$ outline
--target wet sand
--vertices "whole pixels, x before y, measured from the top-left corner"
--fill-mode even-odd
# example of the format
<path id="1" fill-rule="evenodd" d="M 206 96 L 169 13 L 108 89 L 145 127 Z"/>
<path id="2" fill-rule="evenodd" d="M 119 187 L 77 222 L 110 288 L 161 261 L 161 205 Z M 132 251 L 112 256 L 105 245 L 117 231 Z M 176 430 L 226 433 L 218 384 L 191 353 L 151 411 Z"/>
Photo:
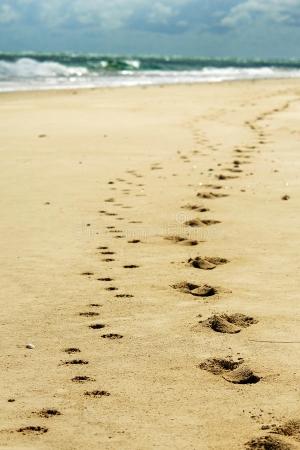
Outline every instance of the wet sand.
<path id="1" fill-rule="evenodd" d="M 1 370 L 0 449 L 100 449 L 111 450 L 186 449 L 216 450 L 241 449 L 291 449 L 300 447 L 300 395 L 299 258 L 300 168 L 299 147 L 300 81 L 282 80 L 203 85 L 6 94 L 0 95 L 1 221 Z"/>

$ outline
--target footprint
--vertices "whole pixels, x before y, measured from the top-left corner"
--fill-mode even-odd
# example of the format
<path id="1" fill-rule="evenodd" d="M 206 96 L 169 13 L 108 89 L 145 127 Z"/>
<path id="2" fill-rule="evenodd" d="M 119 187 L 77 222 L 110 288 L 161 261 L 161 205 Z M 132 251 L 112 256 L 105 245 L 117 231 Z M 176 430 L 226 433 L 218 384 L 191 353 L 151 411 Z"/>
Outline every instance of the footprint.
<path id="1" fill-rule="evenodd" d="M 63 362 L 63 365 L 85 365 L 89 364 L 89 362 L 81 359 L 76 359 L 72 360 Z"/>
<path id="2" fill-rule="evenodd" d="M 195 268 L 205 270 L 210 270 L 214 269 L 217 265 L 220 265 L 225 264 L 229 262 L 228 260 L 224 258 L 214 257 L 198 257 L 194 258 L 190 258 L 188 261 L 189 265 L 190 265 Z"/>
<path id="3" fill-rule="evenodd" d="M 39 411 L 34 413 L 35 414 L 43 418 L 50 418 L 56 416 L 60 416 L 61 414 L 58 410 L 54 409 L 43 409 Z"/>
<path id="4" fill-rule="evenodd" d="M 226 371 L 231 371 L 237 369 L 243 362 L 243 360 L 235 361 L 232 360 L 232 359 L 210 358 L 203 361 L 205 362 L 200 363 L 198 367 L 203 370 L 205 370 L 216 375 L 222 374 Z"/>
<path id="5" fill-rule="evenodd" d="M 220 375 L 227 381 L 234 384 L 255 384 L 260 381 L 261 377 L 253 373 L 251 369 L 245 366 L 240 367 L 244 362 L 241 358 L 237 361 L 233 361 L 232 359 L 226 359 L 210 358 L 201 363 L 198 367 L 203 370 L 207 371 L 216 375 Z"/>
<path id="6" fill-rule="evenodd" d="M 189 220 L 185 222 L 185 225 L 192 227 L 197 227 L 208 226 L 221 223 L 220 221 L 214 220 L 202 220 L 198 218 L 196 219 Z"/>
<path id="7" fill-rule="evenodd" d="M 210 184 L 207 184 L 203 185 L 203 187 L 210 188 L 215 190 L 219 190 L 223 188 L 223 186 L 221 185 Z"/>
<path id="8" fill-rule="evenodd" d="M 211 192 L 207 192 L 205 193 L 199 193 L 198 192 L 197 197 L 204 199 L 210 199 L 221 198 L 228 197 L 228 194 L 215 193 Z"/>
<path id="9" fill-rule="evenodd" d="M 92 307 L 98 307 L 96 308 L 101 307 L 104 305 L 96 303 L 92 303 L 87 306 Z"/>
<path id="10" fill-rule="evenodd" d="M 234 173 L 239 173 L 244 172 L 240 169 L 234 168 L 228 168 L 224 170 Z"/>
<path id="11" fill-rule="evenodd" d="M 106 246 L 101 246 L 96 249 L 103 250 L 108 250 L 108 247 Z"/>
<path id="12" fill-rule="evenodd" d="M 198 285 L 184 281 L 171 286 L 175 289 L 180 291 L 181 292 L 190 294 L 194 296 L 201 297 L 207 297 L 215 295 L 217 292 L 216 288 L 210 286 L 205 284 L 203 285 Z"/>
<path id="13" fill-rule="evenodd" d="M 216 177 L 218 180 L 222 180 L 235 179 L 239 177 L 235 176 L 232 176 L 221 174 L 220 175 L 216 175 Z M 232 169 L 232 171 L 237 171 L 234 169 Z M 240 169 L 239 172 L 242 172 Z"/>
<path id="14" fill-rule="evenodd" d="M 283 436 L 290 437 L 300 442 L 300 420 L 290 420 L 283 425 L 277 426 L 273 426 L 272 429 L 271 433 L 278 434 Z"/>
<path id="15" fill-rule="evenodd" d="M 196 240 L 191 240 L 178 236 L 167 236 L 163 239 L 171 241 L 175 243 L 179 243 L 186 246 L 194 246 L 198 245 L 199 242 Z"/>
<path id="16" fill-rule="evenodd" d="M 100 281 L 107 282 L 113 281 L 113 279 L 108 277 L 103 277 L 105 278 L 99 278 L 96 280 Z"/>
<path id="17" fill-rule="evenodd" d="M 119 298 L 133 298 L 134 296 L 130 294 L 118 294 L 114 297 Z"/>
<path id="18" fill-rule="evenodd" d="M 151 168 L 149 168 L 153 171 L 154 170 L 162 170 L 163 168 L 159 166 L 151 166 Z"/>
<path id="19" fill-rule="evenodd" d="M 90 377 L 86 376 L 76 376 L 71 379 L 71 381 L 72 381 L 76 383 L 93 382 L 97 381 L 96 380 Z"/>
<path id="20" fill-rule="evenodd" d="M 104 255 L 114 255 L 115 253 L 116 252 L 108 251 L 102 251 L 101 254 Z"/>
<path id="21" fill-rule="evenodd" d="M 230 315 L 227 314 L 214 315 L 206 320 L 198 323 L 213 330 L 220 333 L 224 333 L 233 334 L 238 333 L 244 328 L 246 328 L 258 322 L 251 317 L 242 314 L 237 313 Z"/>
<path id="22" fill-rule="evenodd" d="M 128 241 L 128 243 L 135 244 L 142 242 L 138 239 L 134 239 L 130 241 Z"/>
<path id="23" fill-rule="evenodd" d="M 99 316 L 99 313 L 95 312 L 83 312 L 78 314 L 81 316 L 86 317 L 90 317 Z"/>
<path id="24" fill-rule="evenodd" d="M 102 338 L 115 340 L 116 339 L 122 339 L 123 337 L 123 336 L 119 334 L 109 333 L 110 334 L 105 334 L 101 336 Z"/>
<path id="25" fill-rule="evenodd" d="M 92 391 L 88 391 L 84 392 L 84 395 L 87 396 L 91 397 L 98 398 L 106 396 L 106 397 L 112 395 L 109 392 L 101 390 L 96 390 Z"/>
<path id="26" fill-rule="evenodd" d="M 87 271 L 87 272 L 80 273 L 82 274 L 80 275 L 87 276 L 91 276 L 95 274 L 92 272 Z"/>
<path id="27" fill-rule="evenodd" d="M 82 351 L 78 348 L 72 347 L 71 348 L 67 348 L 63 350 L 65 353 L 70 354 L 79 353 Z"/>
<path id="28" fill-rule="evenodd" d="M 235 165 L 237 169 L 241 164 L 250 164 L 249 161 L 245 161 L 235 160 L 233 161 L 234 167 Z"/>
<path id="29" fill-rule="evenodd" d="M 124 265 L 123 268 L 128 269 L 139 268 L 139 266 L 135 265 L 131 264 L 133 265 Z"/>
<path id="30" fill-rule="evenodd" d="M 91 324 L 89 327 L 89 328 L 94 329 L 102 329 L 106 326 L 104 324 L 100 324 L 98 323 L 96 324 Z"/>
<path id="31" fill-rule="evenodd" d="M 116 287 L 111 286 L 111 287 L 104 288 L 108 291 L 115 291 L 119 289 Z"/>
<path id="32" fill-rule="evenodd" d="M 208 212 L 209 210 L 209 209 L 203 206 L 199 205 L 194 205 L 188 204 L 183 206 L 182 205 L 182 209 L 184 209 L 200 212 Z"/>
<path id="33" fill-rule="evenodd" d="M 24 435 L 32 435 L 30 434 L 36 435 L 40 435 L 44 434 L 48 432 L 48 428 L 40 426 L 28 426 L 20 428 L 16 431 L 19 433 L 21 433 Z"/>
<path id="34" fill-rule="evenodd" d="M 116 260 L 112 258 L 111 258 L 106 258 L 101 261 L 106 262 L 112 262 Z"/>
<path id="35" fill-rule="evenodd" d="M 261 437 L 257 438 L 250 441 L 245 444 L 245 449 L 250 450 L 293 450 L 293 447 L 292 447 L 281 440 L 268 435 Z"/>

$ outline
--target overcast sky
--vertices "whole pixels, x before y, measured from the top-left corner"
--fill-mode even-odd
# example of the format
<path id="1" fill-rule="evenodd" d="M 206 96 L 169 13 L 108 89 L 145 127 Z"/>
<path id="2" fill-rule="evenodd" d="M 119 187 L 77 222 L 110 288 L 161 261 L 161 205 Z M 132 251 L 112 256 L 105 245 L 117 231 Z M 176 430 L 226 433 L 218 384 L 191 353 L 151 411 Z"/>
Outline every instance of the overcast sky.
<path id="1" fill-rule="evenodd" d="M 0 0 L 0 51 L 11 51 L 33 50 L 40 51 L 66 51 L 129 54 L 162 54 L 198 56 L 300 57 L 300 0 Z"/>

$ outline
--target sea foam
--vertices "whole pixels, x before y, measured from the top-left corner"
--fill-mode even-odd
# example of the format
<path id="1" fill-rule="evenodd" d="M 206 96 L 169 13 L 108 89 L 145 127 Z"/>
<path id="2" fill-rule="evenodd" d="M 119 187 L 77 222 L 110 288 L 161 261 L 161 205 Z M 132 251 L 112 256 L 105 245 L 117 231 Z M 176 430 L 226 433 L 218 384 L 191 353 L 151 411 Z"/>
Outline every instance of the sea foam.
<path id="1" fill-rule="evenodd" d="M 95 87 L 108 87 L 146 85 L 198 83 L 209 82 L 219 82 L 239 80 L 281 78 L 291 78 L 300 77 L 300 60 L 277 61 L 212 58 L 150 57 L 136 57 L 132 58 L 108 56 L 93 54 L 80 55 L 68 53 L 55 54 L 33 53 L 22 54 L 6 53 L 0 53 L 0 91 L 28 90 Z"/>

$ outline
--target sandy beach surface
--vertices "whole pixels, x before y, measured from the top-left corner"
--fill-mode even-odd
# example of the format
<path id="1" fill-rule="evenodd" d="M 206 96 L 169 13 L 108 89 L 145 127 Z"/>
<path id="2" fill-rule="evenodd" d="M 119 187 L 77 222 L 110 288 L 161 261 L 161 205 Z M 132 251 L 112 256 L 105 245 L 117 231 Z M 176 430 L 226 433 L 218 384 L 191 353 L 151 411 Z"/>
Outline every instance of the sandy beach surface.
<path id="1" fill-rule="evenodd" d="M 280 450 L 300 448 L 300 332 L 299 321 L 300 157 L 300 80 L 279 80 L 202 85 L 0 94 L 1 220 L 1 306 L 0 449 L 59 449 L 144 450 L 156 449 L 218 450 L 259 449 Z"/>

